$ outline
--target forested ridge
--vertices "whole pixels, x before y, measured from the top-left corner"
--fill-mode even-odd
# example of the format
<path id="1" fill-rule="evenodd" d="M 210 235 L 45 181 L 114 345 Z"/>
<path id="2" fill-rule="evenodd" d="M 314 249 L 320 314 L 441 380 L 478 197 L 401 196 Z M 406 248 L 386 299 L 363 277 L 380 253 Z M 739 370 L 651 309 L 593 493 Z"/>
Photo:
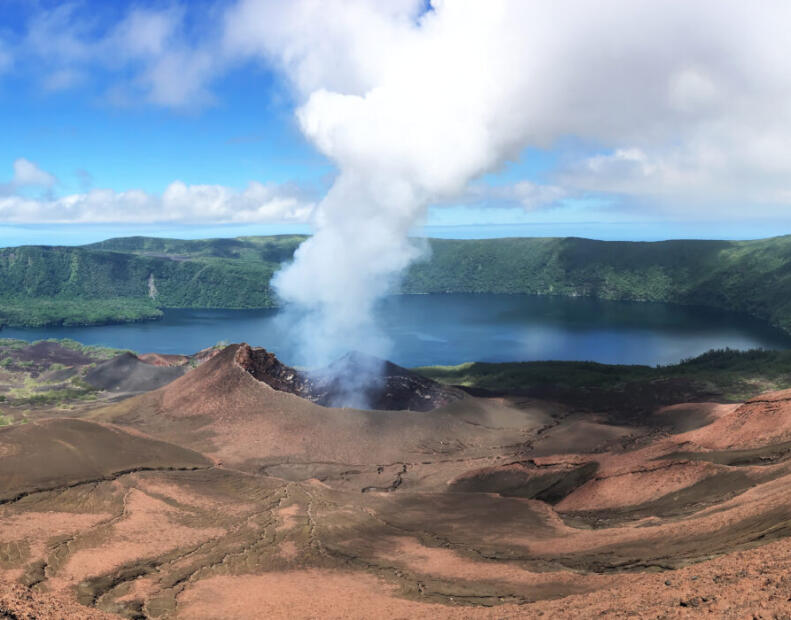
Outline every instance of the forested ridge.
<path id="1" fill-rule="evenodd" d="M 577 238 L 524 238 L 473 240 L 428 240 L 428 258 L 410 268 L 396 294 L 491 293 L 584 296 L 615 300 L 655 301 L 709 306 L 750 313 L 791 333 L 791 236 L 752 241 L 720 241 L 608 242 Z M 301 235 L 226 239 L 184 240 L 140 237 L 120 238 L 80 247 L 28 246 L 0 249 L 0 323 L 12 325 L 85 324 L 154 319 L 166 308 L 263 308 L 276 306 L 277 299 L 269 285 L 272 276 L 304 239 Z"/>

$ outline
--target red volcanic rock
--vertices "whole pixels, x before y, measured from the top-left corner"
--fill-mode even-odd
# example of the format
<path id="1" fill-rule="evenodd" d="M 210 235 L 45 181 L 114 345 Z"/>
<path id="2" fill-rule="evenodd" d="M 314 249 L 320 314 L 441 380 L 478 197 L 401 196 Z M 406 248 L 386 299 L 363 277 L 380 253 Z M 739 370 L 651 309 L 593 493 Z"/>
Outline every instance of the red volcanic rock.
<path id="1" fill-rule="evenodd" d="M 217 347 L 211 347 L 202 350 L 192 355 L 165 354 L 155 353 L 148 353 L 137 356 L 142 361 L 151 365 L 165 367 L 174 367 L 185 366 L 191 363 L 195 365 L 202 363 L 211 359 L 219 353 L 221 349 Z"/>
<path id="2" fill-rule="evenodd" d="M 150 365 L 162 367 L 183 366 L 187 364 L 189 360 L 189 357 L 184 355 L 160 354 L 156 353 L 147 353 L 138 356 L 139 360 Z"/>
<path id="3" fill-rule="evenodd" d="M 442 385 L 389 362 L 357 353 L 348 354 L 328 367 L 311 373 L 299 371 L 280 362 L 275 355 L 262 348 L 253 348 L 246 344 L 241 344 L 235 354 L 235 362 L 258 380 L 277 390 L 294 394 L 323 406 L 348 407 L 387 410 L 429 411 L 461 399 L 465 395 L 460 390 Z"/>
<path id="4" fill-rule="evenodd" d="M 502 445 L 510 439 L 509 425 L 516 424 L 537 428 L 545 418 L 528 412 L 515 411 L 499 402 L 489 402 L 466 396 L 427 415 L 419 411 L 384 411 L 320 406 L 319 402 L 277 389 L 255 377 L 253 372 L 264 371 L 272 361 L 263 350 L 238 351 L 246 347 L 234 344 L 225 348 L 218 355 L 160 389 L 114 403 L 98 412 L 96 418 L 135 428 L 150 435 L 193 448 L 227 464 L 249 470 L 274 459 L 286 458 L 302 462 L 312 459 L 346 463 L 389 463 L 406 458 L 420 458 L 426 450 L 452 453 L 467 445 Z M 368 479 L 360 482 L 360 486 L 387 486 L 392 482 L 381 475 L 381 482 Z M 455 394 L 455 389 L 441 388 Z"/>
<path id="5" fill-rule="evenodd" d="M 119 616 L 81 605 L 65 595 L 36 591 L 15 583 L 0 580 L 0 619 L 17 620 L 33 620 L 49 618 L 80 618 L 86 620 L 110 620 Z"/>
<path id="6" fill-rule="evenodd" d="M 737 448 L 741 449 L 758 447 L 769 444 L 791 441 L 791 389 L 763 394 L 747 401 L 733 411 L 722 416 L 706 427 L 677 436 L 681 440 L 691 441 L 701 446 L 712 449 Z"/>
<path id="7" fill-rule="evenodd" d="M 258 380 L 277 390 L 298 395 L 310 399 L 311 388 L 307 378 L 296 370 L 281 363 L 274 354 L 269 352 L 262 348 L 252 348 L 244 342 L 239 347 L 233 361 L 240 366 Z"/>
<path id="8" fill-rule="evenodd" d="M 220 353 L 223 349 L 223 347 L 214 346 L 206 348 L 190 356 L 190 360 L 197 362 L 199 364 L 212 359 Z"/>

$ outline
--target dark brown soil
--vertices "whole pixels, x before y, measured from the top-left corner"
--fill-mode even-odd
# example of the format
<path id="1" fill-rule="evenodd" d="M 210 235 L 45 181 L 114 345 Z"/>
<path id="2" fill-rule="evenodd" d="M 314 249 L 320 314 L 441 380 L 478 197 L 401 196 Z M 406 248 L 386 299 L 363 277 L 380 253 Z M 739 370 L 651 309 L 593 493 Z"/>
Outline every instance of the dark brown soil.
<path id="1" fill-rule="evenodd" d="M 157 389 L 184 375 L 187 370 L 185 366 L 170 367 L 166 366 L 156 366 L 143 362 L 131 353 L 124 353 L 112 359 L 98 364 L 85 373 L 84 378 L 89 385 L 108 392 L 133 393 L 140 393 Z"/>
<path id="2" fill-rule="evenodd" d="M 448 490 L 456 492 L 496 493 L 505 497 L 520 497 L 540 500 L 554 505 L 592 478 L 598 470 L 598 463 L 594 461 L 577 465 L 567 464 L 538 466 L 533 460 L 517 462 L 467 472 L 449 483 Z"/>
<path id="3" fill-rule="evenodd" d="M 211 463 L 204 457 L 190 450 L 136 434 L 131 434 L 117 427 L 76 419 L 54 419 L 0 428 L 0 470 L 3 474 L 0 489 L 0 503 L 6 503 L 43 490 L 66 487 L 92 481 L 110 479 L 122 472 L 153 469 L 189 469 L 210 467 Z"/>
<path id="4" fill-rule="evenodd" d="M 11 353 L 11 357 L 21 362 L 30 362 L 48 366 L 56 363 L 69 366 L 75 366 L 88 364 L 96 360 L 83 353 L 63 346 L 55 342 L 42 341 L 17 350 Z"/>
<path id="5" fill-rule="evenodd" d="M 6 369 L 12 371 L 24 371 L 36 377 L 50 369 L 52 365 L 66 366 L 76 370 L 100 359 L 62 345 L 57 342 L 41 341 L 21 347 L 9 346 L 0 346 L 0 352 L 6 360 L 5 365 Z"/>

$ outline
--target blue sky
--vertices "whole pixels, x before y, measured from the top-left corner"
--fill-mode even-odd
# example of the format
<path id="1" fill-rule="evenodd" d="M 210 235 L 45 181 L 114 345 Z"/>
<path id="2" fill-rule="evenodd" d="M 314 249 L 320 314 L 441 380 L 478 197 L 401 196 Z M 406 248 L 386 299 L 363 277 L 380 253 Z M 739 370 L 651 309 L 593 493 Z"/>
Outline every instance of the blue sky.
<path id="1" fill-rule="evenodd" d="M 82 243 L 112 236 L 135 234 L 192 237 L 310 231 L 310 213 L 335 180 L 339 165 L 302 132 L 294 114 L 308 96 L 300 66 L 289 65 L 268 40 L 294 42 L 290 32 L 231 33 L 228 16 L 244 8 L 252 17 L 279 8 L 271 2 L 73 2 L 2 0 L 0 24 L 0 245 L 31 243 Z M 720 135 L 706 136 L 700 126 L 679 122 L 660 140 L 636 134 L 633 127 L 612 134 L 583 127 L 575 120 L 501 157 L 491 171 L 472 176 L 464 190 L 435 202 L 412 232 L 451 237 L 575 235 L 611 239 L 712 238 L 751 238 L 791 232 L 791 221 L 783 187 L 755 161 L 733 163 L 748 171 L 742 184 L 726 195 L 711 189 L 724 186 L 716 177 L 669 193 L 663 190 L 690 166 L 691 145 L 729 143 Z M 698 66 L 685 58 L 668 72 L 669 90 L 688 79 L 678 67 Z M 703 66 L 690 80 L 696 94 L 712 79 Z M 344 20 L 330 12 L 325 17 L 330 29 Z M 727 92 L 727 74 L 714 84 Z M 324 78 L 331 87 L 340 80 L 334 73 Z M 427 8 L 411 7 L 417 21 Z M 770 75 L 766 92 L 778 90 Z M 271 38 L 260 45 L 254 37 Z"/>

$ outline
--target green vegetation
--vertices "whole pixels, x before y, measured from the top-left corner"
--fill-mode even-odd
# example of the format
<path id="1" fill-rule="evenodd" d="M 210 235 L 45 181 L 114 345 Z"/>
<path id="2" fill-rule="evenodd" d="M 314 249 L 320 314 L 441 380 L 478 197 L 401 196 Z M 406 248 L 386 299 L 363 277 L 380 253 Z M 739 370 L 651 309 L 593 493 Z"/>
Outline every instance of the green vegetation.
<path id="1" fill-rule="evenodd" d="M 768 321 L 786 331 L 791 332 L 791 236 L 743 242 L 685 240 L 650 243 L 606 242 L 575 238 L 553 239 L 508 239 L 457 241 L 432 240 L 432 259 L 413 268 L 404 282 L 403 291 L 411 293 L 483 292 L 595 297 L 602 299 L 665 302 L 709 306 L 748 313 Z"/>
<path id="2" fill-rule="evenodd" d="M 163 312 L 150 300 L 131 298 L 112 298 L 104 299 L 90 298 L 82 299 L 42 298 L 38 297 L 28 298 L 16 296 L 0 299 L 0 325 L 6 325 L 36 327 L 50 325 L 74 326 L 79 325 L 97 325 L 122 322 L 134 322 L 161 318 Z"/>
<path id="3" fill-rule="evenodd" d="M 113 240 L 86 247 L 21 247 L 0 249 L 0 325 L 32 326 L 53 325 L 86 325 L 154 319 L 161 316 L 161 308 L 266 308 L 276 304 L 268 283 L 281 262 L 289 258 L 303 237 L 275 237 L 243 240 L 224 239 L 190 242 L 171 240 L 139 238 Z"/>
<path id="4" fill-rule="evenodd" d="M 77 401 L 94 400 L 99 390 L 88 384 L 79 376 L 73 377 L 67 381 L 52 386 L 50 382 L 26 373 L 22 371 L 17 371 L 15 385 L 7 389 L 2 401 L 12 407 L 29 406 L 56 406 L 63 405 Z"/>
<path id="5" fill-rule="evenodd" d="M 725 349 L 710 351 L 698 357 L 682 361 L 678 364 L 654 367 L 635 365 L 610 365 L 591 362 L 556 362 L 552 361 L 507 363 L 467 363 L 456 366 L 436 366 L 413 369 L 420 374 L 444 383 L 498 392 L 527 394 L 536 389 L 624 391 L 638 384 L 648 385 L 659 382 L 681 379 L 696 387 L 697 391 L 730 401 L 737 402 L 767 391 L 791 388 L 791 351 L 750 350 L 742 351 Z"/>
<path id="6" fill-rule="evenodd" d="M 33 393 L 24 389 L 15 391 L 11 390 L 9 394 L 9 403 L 15 406 L 30 405 L 28 406 L 59 405 L 73 402 L 79 400 L 92 400 L 96 398 L 97 389 L 91 387 L 87 388 L 79 386 L 71 386 L 61 389 Z"/>
<path id="7" fill-rule="evenodd" d="M 3 383 L 0 401 L 16 411 L 16 421 L 20 422 L 19 407 L 71 407 L 77 402 L 95 400 L 100 390 L 85 381 L 84 370 L 103 360 L 110 359 L 127 351 L 98 346 L 84 345 L 71 339 L 52 339 L 29 342 L 12 339 L 0 339 L 0 364 L 3 368 Z M 81 353 L 84 357 L 75 357 L 72 351 Z M 77 366 L 74 371 L 70 371 L 76 360 Z"/>
<path id="8" fill-rule="evenodd" d="M 491 293 L 583 296 L 614 300 L 654 301 L 715 307 L 749 313 L 791 333 L 791 236 L 745 242 L 684 240 L 650 243 L 597 241 L 577 238 L 555 238 L 468 240 L 430 240 L 431 259 L 414 266 L 405 276 L 400 292 L 409 294 Z M 268 308 L 277 304 L 269 283 L 272 275 L 304 239 L 300 235 L 188 241 L 140 237 L 114 239 L 83 247 L 24 247 L 0 249 L 0 325 L 89 324 L 157 318 L 162 308 Z"/>
<path id="9" fill-rule="evenodd" d="M 55 343 L 67 349 L 79 352 L 96 360 L 107 360 L 115 357 L 123 353 L 131 353 L 135 354 L 137 352 L 126 349 L 119 349 L 97 345 L 86 345 L 72 339 L 65 338 L 61 339 L 51 338 L 50 339 L 40 340 L 29 343 L 25 341 L 11 341 L 14 342 L 20 342 L 25 346 L 31 346 L 43 342 Z M 48 369 L 49 371 L 67 367 L 61 364 L 51 364 Z"/>

